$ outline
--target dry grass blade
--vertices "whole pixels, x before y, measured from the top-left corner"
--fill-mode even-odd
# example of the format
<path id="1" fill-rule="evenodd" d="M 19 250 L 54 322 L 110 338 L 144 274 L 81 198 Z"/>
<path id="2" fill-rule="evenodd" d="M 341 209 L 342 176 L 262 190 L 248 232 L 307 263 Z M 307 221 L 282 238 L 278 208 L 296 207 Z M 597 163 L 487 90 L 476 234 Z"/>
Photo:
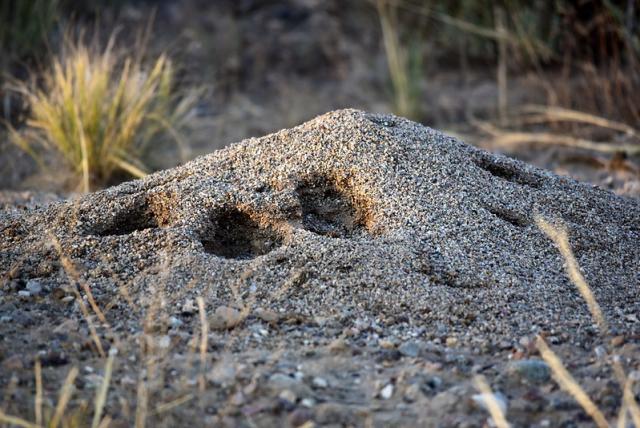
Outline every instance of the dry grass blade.
<path id="1" fill-rule="evenodd" d="M 101 385 L 97 392 L 95 406 L 95 410 L 93 419 L 92 424 L 92 428 L 98 428 L 101 424 L 101 417 L 107 397 L 109 385 L 112 373 L 113 364 L 115 357 L 115 353 L 110 352 L 105 365 L 104 373 L 104 377 Z"/>
<path id="2" fill-rule="evenodd" d="M 146 424 L 147 414 L 148 399 L 148 395 L 146 385 L 142 379 L 138 384 L 137 395 L 137 400 L 135 418 L 135 428 L 144 428 Z"/>
<path id="3" fill-rule="evenodd" d="M 160 404 L 156 408 L 156 409 L 151 413 L 155 415 L 163 413 L 173 409 L 192 400 L 194 398 L 193 394 L 187 394 L 184 396 L 176 399 L 169 402 Z"/>
<path id="4" fill-rule="evenodd" d="M 630 136 L 639 136 L 640 132 L 628 125 L 620 122 L 609 120 L 605 118 L 587 113 L 575 110 L 558 107 L 533 105 L 523 107 L 524 113 L 532 113 L 538 115 L 528 119 L 535 119 L 540 121 L 555 122 L 563 121 L 589 124 L 600 127 L 616 130 L 624 133 Z"/>
<path id="5" fill-rule="evenodd" d="M 39 359 L 36 359 L 34 367 L 35 381 L 36 386 L 35 405 L 35 415 L 36 425 L 41 426 L 43 421 L 42 414 L 43 393 L 42 380 L 42 369 L 41 364 Z"/>
<path id="6" fill-rule="evenodd" d="M 473 380 L 474 385 L 481 393 L 491 417 L 497 428 L 507 428 L 510 426 L 494 394 L 486 380 L 483 376 L 476 376 Z"/>
<path id="7" fill-rule="evenodd" d="M 106 416 L 101 422 L 97 428 L 109 428 L 107 427 L 111 424 L 112 420 L 109 416 Z"/>
<path id="8" fill-rule="evenodd" d="M 409 68 L 408 55 L 407 51 L 400 42 L 398 29 L 399 25 L 397 17 L 397 7 L 391 0 L 377 0 L 376 4 L 382 31 L 384 47 L 389 71 L 393 87 L 397 114 L 405 117 L 409 117 L 413 116 L 415 112 L 414 103 L 412 97 L 409 73 Z"/>
<path id="9" fill-rule="evenodd" d="M 509 147 L 522 144 L 535 144 L 558 145 L 605 153 L 625 153 L 631 155 L 640 154 L 640 144 L 613 144 L 605 142 L 599 142 L 571 136 L 544 132 L 529 132 L 507 131 L 501 130 L 485 122 L 478 122 L 474 122 L 476 126 L 490 135 L 492 144 L 501 147 Z"/>
<path id="10" fill-rule="evenodd" d="M 625 402 L 624 401 L 622 405 L 620 408 L 618 413 L 618 417 L 616 425 L 617 428 L 626 428 L 627 426 L 627 407 Z"/>
<path id="11" fill-rule="evenodd" d="M 635 399 L 633 388 L 633 380 L 628 378 L 624 385 L 623 394 L 623 405 L 631 416 L 634 425 L 640 428 L 640 407 Z"/>
<path id="12" fill-rule="evenodd" d="M 205 387 L 205 383 L 204 372 L 206 369 L 206 355 L 208 344 L 208 327 L 206 314 L 205 309 L 204 301 L 202 297 L 198 297 L 197 300 L 199 310 L 201 327 L 200 354 L 200 360 L 202 373 L 199 377 L 199 386 L 201 391 L 204 391 Z"/>
<path id="13" fill-rule="evenodd" d="M 597 324 L 602 335 L 606 335 L 608 331 L 608 325 L 596 300 L 590 287 L 584 277 L 576 260 L 569 244 L 566 227 L 562 226 L 556 226 L 548 222 L 541 215 L 536 215 L 535 220 L 538 227 L 554 242 L 565 261 L 565 268 L 571 281 L 576 287 L 587 304 L 592 317 Z"/>
<path id="14" fill-rule="evenodd" d="M 23 428 L 40 428 L 41 425 L 34 424 L 18 417 L 12 416 L 6 414 L 0 409 L 0 423 L 7 424 Z"/>
<path id="15" fill-rule="evenodd" d="M 554 378 L 563 390 L 569 393 L 581 406 L 592 419 L 599 428 L 608 428 L 609 424 L 603 414 L 566 369 L 559 358 L 539 335 L 536 340 L 537 347 L 543 359 L 551 368 Z"/>
<path id="16" fill-rule="evenodd" d="M 78 374 L 78 369 L 74 366 L 69 372 L 62 387 L 60 397 L 53 416 L 49 424 L 49 428 L 57 428 L 61 421 L 68 403 L 70 399 L 73 392 L 74 386 L 74 381 Z"/>

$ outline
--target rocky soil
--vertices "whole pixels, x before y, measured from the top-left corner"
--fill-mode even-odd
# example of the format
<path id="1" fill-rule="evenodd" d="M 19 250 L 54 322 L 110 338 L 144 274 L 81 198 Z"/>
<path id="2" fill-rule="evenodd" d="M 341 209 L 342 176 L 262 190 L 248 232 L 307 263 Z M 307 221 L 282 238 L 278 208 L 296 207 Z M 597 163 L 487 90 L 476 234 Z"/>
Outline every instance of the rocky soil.
<path id="1" fill-rule="evenodd" d="M 539 358 L 534 339 L 542 335 L 610 420 L 617 418 L 622 394 L 609 362 L 616 358 L 632 379 L 640 380 L 640 299 L 640 202 L 466 145 L 437 131 L 397 117 L 340 109 L 297 127 L 240 143 L 146 178 L 67 201 L 23 199 L 23 208 L 4 207 L 0 214 L 0 384 L 4 392 L 0 410 L 33 421 L 35 359 L 43 363 L 44 404 L 50 415 L 65 377 L 72 366 L 80 369 L 66 416 L 90 422 L 97 388 L 102 384 L 106 354 L 116 355 L 105 411 L 116 427 L 146 420 L 149 426 L 203 425 L 230 426 L 481 426 L 489 420 L 484 399 L 472 385 L 474 375 L 486 376 L 509 421 L 516 426 L 590 426 L 590 419 L 552 379 L 549 367 Z M 580 294 L 566 277 L 563 259 L 551 241 L 535 224 L 536 215 L 566 226 L 574 253 L 611 327 L 607 335 L 597 329 Z"/>

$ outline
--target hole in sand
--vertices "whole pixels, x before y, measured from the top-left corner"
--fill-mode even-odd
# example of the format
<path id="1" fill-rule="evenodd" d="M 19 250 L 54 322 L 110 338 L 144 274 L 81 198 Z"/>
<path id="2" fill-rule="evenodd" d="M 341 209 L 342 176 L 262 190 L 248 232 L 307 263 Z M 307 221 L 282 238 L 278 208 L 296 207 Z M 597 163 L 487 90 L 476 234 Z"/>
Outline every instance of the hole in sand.
<path id="1" fill-rule="evenodd" d="M 531 222 L 525 217 L 518 213 L 510 211 L 504 209 L 494 208 L 490 207 L 486 209 L 492 214 L 500 219 L 513 225 L 517 227 L 527 227 Z"/>
<path id="2" fill-rule="evenodd" d="M 251 259 L 266 254 L 282 245 L 283 236 L 271 227 L 261 225 L 246 213 L 236 208 L 227 208 L 218 213 L 212 220 L 211 232 L 206 234 L 201 241 L 206 252 L 218 256 L 231 259 Z"/>
<path id="3" fill-rule="evenodd" d="M 302 183 L 296 190 L 301 204 L 302 212 L 302 222 L 305 229 L 320 235 L 338 238 L 349 237 L 363 230 L 367 230 L 368 209 L 357 205 L 350 195 L 339 188 L 335 182 L 323 177 L 316 177 Z"/>
<path id="4" fill-rule="evenodd" d="M 95 235 L 102 236 L 107 236 L 126 235 L 134 232 L 158 227 L 158 222 L 153 212 L 145 202 L 140 203 L 136 203 L 131 207 L 122 209 L 106 223 L 100 227 L 96 227 Z"/>
<path id="5" fill-rule="evenodd" d="M 477 166 L 488 172 L 494 176 L 517 184 L 528 186 L 534 188 L 542 187 L 539 179 L 522 171 L 518 170 L 516 166 L 505 162 L 499 162 L 488 157 L 484 157 L 476 161 Z"/>

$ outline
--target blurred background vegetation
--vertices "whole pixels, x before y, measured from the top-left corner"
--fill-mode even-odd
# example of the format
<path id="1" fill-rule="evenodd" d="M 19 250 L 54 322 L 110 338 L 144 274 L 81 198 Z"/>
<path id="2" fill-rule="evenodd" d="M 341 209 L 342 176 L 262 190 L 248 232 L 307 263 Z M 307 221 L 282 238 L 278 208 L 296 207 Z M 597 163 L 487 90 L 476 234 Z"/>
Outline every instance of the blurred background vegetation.
<path id="1" fill-rule="evenodd" d="M 640 89 L 640 6 L 636 0 L 530 0 L 353 0 L 216 0 L 129 0 L 80 2 L 68 0 L 0 0 L 0 110 L 4 131 L 0 131 L 0 187 L 6 189 L 89 190 L 160 168 L 168 167 L 236 141 L 294 125 L 332 109 L 350 107 L 398 114 L 446 131 L 489 150 L 499 151 L 633 196 L 640 196 L 639 138 L 640 104 L 636 95 Z M 121 86 L 145 81 L 151 83 L 160 57 L 171 66 L 171 78 L 160 91 L 140 90 L 125 103 L 110 103 Z M 125 144 L 109 144 L 121 120 L 139 102 L 146 103 L 139 120 L 127 135 Z M 95 85 L 110 40 L 110 73 Z M 72 52 L 89 54 L 80 68 Z M 52 113 L 42 116 L 41 105 L 47 105 Z"/>

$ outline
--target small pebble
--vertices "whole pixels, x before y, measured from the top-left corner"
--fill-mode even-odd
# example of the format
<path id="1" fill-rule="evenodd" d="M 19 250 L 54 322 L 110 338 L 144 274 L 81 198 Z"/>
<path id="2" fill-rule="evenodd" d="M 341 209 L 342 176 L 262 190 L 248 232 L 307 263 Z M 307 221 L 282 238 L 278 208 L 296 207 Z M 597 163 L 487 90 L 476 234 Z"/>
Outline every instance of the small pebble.
<path id="1" fill-rule="evenodd" d="M 621 346 L 625 341 L 624 336 L 620 335 L 616 336 L 611 339 L 611 345 L 615 347 Z"/>
<path id="2" fill-rule="evenodd" d="M 159 337 L 157 341 L 157 344 L 159 348 L 164 349 L 168 349 L 171 344 L 171 339 L 168 335 L 164 335 L 160 337 Z"/>
<path id="3" fill-rule="evenodd" d="M 174 316 L 171 316 L 169 319 L 169 323 L 172 328 L 178 328 L 182 326 L 184 324 L 183 321 L 178 318 Z"/>
<path id="4" fill-rule="evenodd" d="M 510 373 L 530 382 L 537 383 L 543 383 L 549 381 L 551 377 L 551 372 L 547 363 L 541 360 L 533 359 L 529 359 L 527 360 L 522 360 L 514 362 L 509 365 L 509 371 Z"/>
<path id="5" fill-rule="evenodd" d="M 308 408 L 312 408 L 315 404 L 316 403 L 314 399 L 310 398 L 305 398 L 301 400 L 301 405 Z"/>
<path id="6" fill-rule="evenodd" d="M 209 321 L 210 327 L 215 330 L 220 330 L 231 329 L 239 324 L 243 321 L 243 317 L 241 313 L 237 309 L 225 306 L 220 306 L 216 308 L 215 312 Z"/>
<path id="7" fill-rule="evenodd" d="M 278 396 L 279 398 L 290 403 L 295 403 L 297 398 L 295 394 L 290 390 L 288 389 L 284 389 L 286 390 L 281 391 L 279 395 Z"/>
<path id="8" fill-rule="evenodd" d="M 33 280 L 29 280 L 26 285 L 26 290 L 33 295 L 37 295 L 41 293 L 43 288 L 40 282 Z"/>
<path id="9" fill-rule="evenodd" d="M 296 408 L 291 414 L 289 418 L 289 422 L 291 426 L 295 427 L 299 427 L 308 426 L 309 423 L 314 424 L 310 421 L 313 417 L 312 412 L 307 408 Z"/>
<path id="10" fill-rule="evenodd" d="M 269 323 L 275 323 L 280 319 L 279 314 L 273 311 L 266 309 L 257 309 L 255 312 L 256 317 L 257 317 L 262 320 Z"/>
<path id="11" fill-rule="evenodd" d="M 497 403 L 503 414 L 506 414 L 507 408 L 507 399 L 502 393 L 498 392 L 496 393 L 490 394 Z M 471 397 L 474 403 L 475 403 L 484 410 L 488 410 L 488 406 L 487 402 L 489 399 L 488 395 L 482 394 L 475 394 Z"/>
<path id="12" fill-rule="evenodd" d="M 187 299 L 183 305 L 182 304 L 181 312 L 186 315 L 191 315 L 197 312 L 199 310 L 198 309 L 193 299 Z"/>
<path id="13" fill-rule="evenodd" d="M 314 377 L 312 383 L 313 386 L 317 388 L 323 389 L 328 387 L 328 383 L 327 380 L 321 377 Z"/>
<path id="14" fill-rule="evenodd" d="M 238 391 L 234 394 L 233 394 L 230 401 L 232 405 L 237 406 L 242 406 L 246 401 L 244 394 L 240 391 Z"/>
<path id="15" fill-rule="evenodd" d="M 383 400 L 387 400 L 391 398 L 393 394 L 394 390 L 394 388 L 393 384 L 387 384 L 380 392 L 380 396 Z"/>
<path id="16" fill-rule="evenodd" d="M 420 347 L 417 343 L 413 341 L 409 341 L 402 344 L 398 349 L 402 355 L 403 355 L 407 357 L 415 358 L 419 355 L 420 351 Z"/>
<path id="17" fill-rule="evenodd" d="M 403 396 L 404 400 L 411 403 L 411 402 L 415 402 L 419 397 L 421 393 L 419 385 L 414 383 L 414 384 L 409 385 L 406 389 Z"/>
<path id="18" fill-rule="evenodd" d="M 597 346 L 594 350 L 594 354 L 595 353 L 597 358 L 601 360 L 605 359 L 607 355 L 607 351 L 606 351 L 605 347 L 600 345 L 601 346 Z"/>

